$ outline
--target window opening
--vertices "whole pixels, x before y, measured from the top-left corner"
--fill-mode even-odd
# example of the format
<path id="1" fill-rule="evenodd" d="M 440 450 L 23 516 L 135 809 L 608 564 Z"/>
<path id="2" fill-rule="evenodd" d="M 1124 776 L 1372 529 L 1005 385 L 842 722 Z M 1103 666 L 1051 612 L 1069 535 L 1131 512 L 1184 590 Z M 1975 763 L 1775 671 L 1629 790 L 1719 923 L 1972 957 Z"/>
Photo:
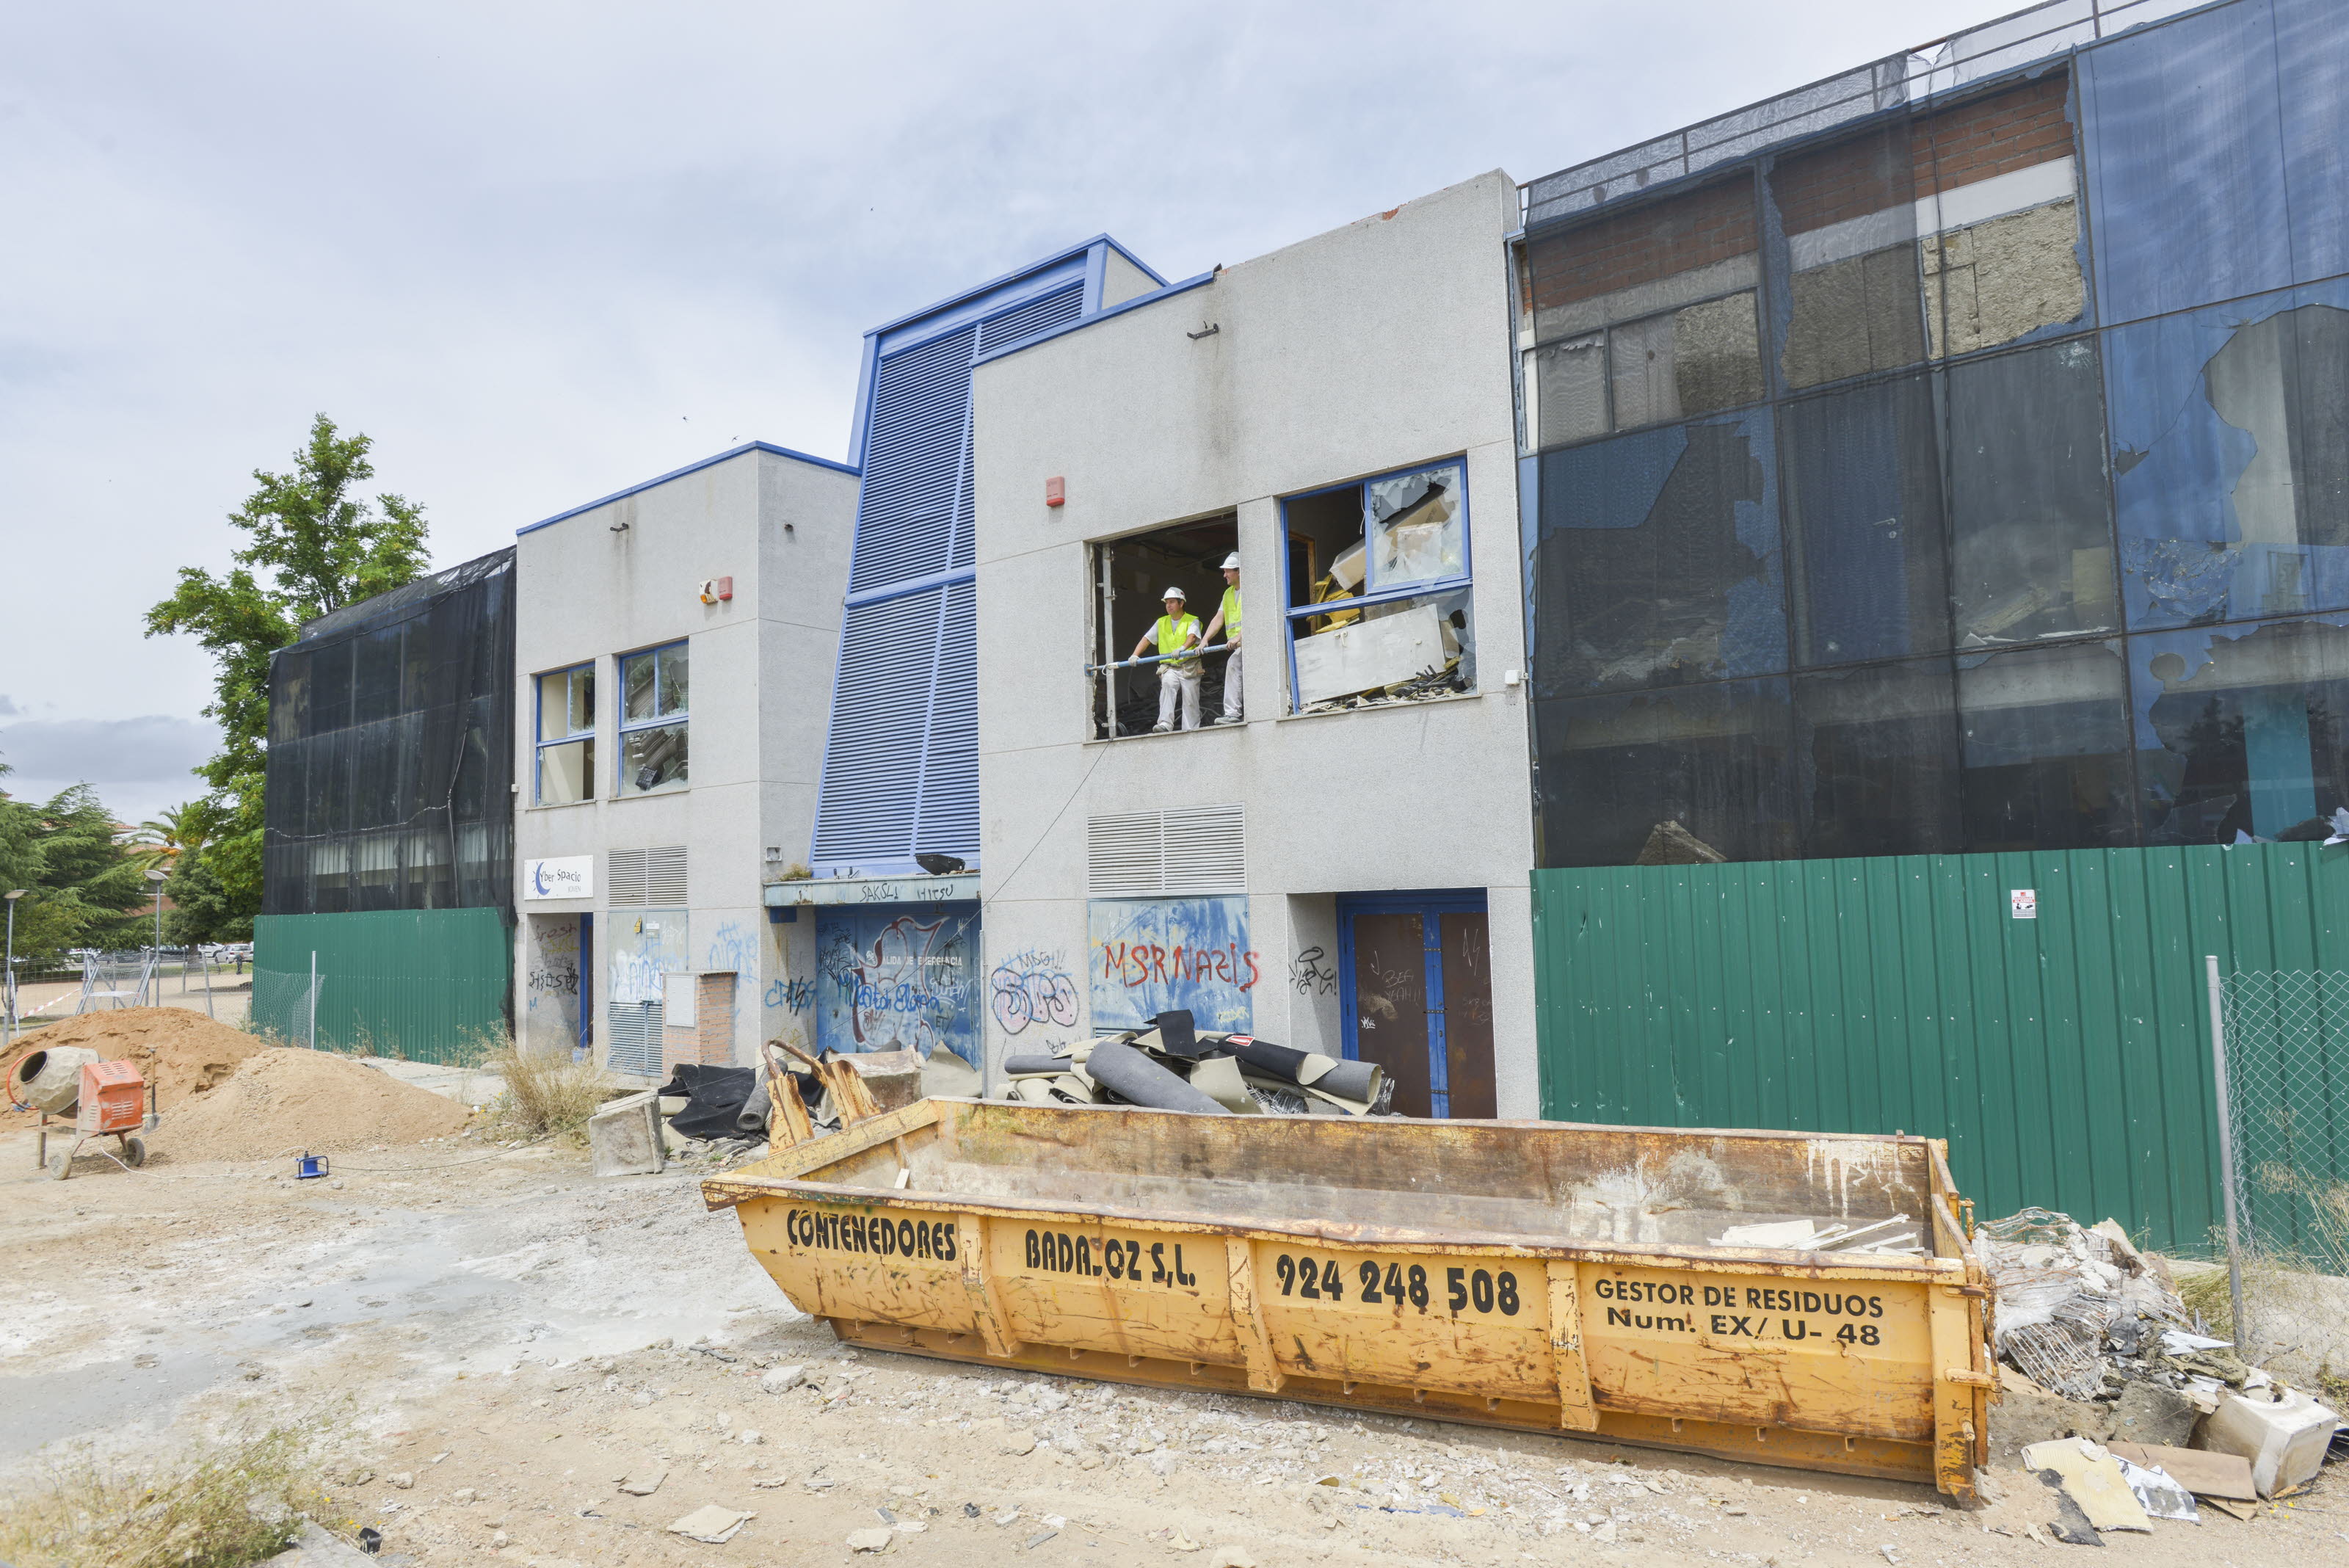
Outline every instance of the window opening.
<path id="1" fill-rule="evenodd" d="M 1286 500 L 1281 505 L 1290 558 L 1321 566 L 1303 600 L 1292 592 L 1288 607 L 1293 706 L 1300 713 L 1441 697 L 1475 690 L 1465 462 L 1452 459 Z"/>
<path id="2" fill-rule="evenodd" d="M 621 658 L 619 794 L 632 795 L 682 786 L 688 783 L 688 645 L 683 641 Z"/>
<path id="3" fill-rule="evenodd" d="M 536 765 L 534 800 L 539 805 L 574 804 L 593 797 L 595 744 L 594 665 L 590 663 L 536 676 L 537 696 Z"/>
<path id="4" fill-rule="evenodd" d="M 1239 572 L 1225 564 L 1237 556 L 1237 514 L 1228 513 L 1094 545 L 1091 552 L 1097 630 L 1090 693 L 1092 734 L 1109 739 L 1243 722 Z M 1168 620 L 1168 590 L 1182 596 Z"/>

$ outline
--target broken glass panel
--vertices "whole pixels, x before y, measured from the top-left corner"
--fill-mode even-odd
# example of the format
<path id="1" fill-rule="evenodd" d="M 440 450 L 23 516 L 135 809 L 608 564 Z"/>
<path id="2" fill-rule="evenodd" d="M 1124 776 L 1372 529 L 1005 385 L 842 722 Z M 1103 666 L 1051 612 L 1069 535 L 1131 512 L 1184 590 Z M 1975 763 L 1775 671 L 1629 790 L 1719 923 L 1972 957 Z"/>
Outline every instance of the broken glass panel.
<path id="1" fill-rule="evenodd" d="M 1759 410 L 1744 417 L 1667 428 L 1549 454 L 1542 459 L 1537 571 L 1539 614 L 1537 694 L 1564 696 L 1596 690 L 1685 683 L 1782 671 L 1787 657 L 1775 469 L 1769 415 Z"/>
<path id="2" fill-rule="evenodd" d="M 1947 659 L 1930 659 L 1810 673 L 1795 677 L 1795 705 L 1801 753 L 1806 857 L 1821 857 L 1952 852 L 1961 848 L 1960 763 L 1954 684 Z"/>
<path id="3" fill-rule="evenodd" d="M 1963 769 L 1964 849 L 1972 853 L 2118 846 L 2135 843 L 2127 667 L 2117 640 L 1959 656 L 1957 683 Z"/>
<path id="4" fill-rule="evenodd" d="M 621 794 L 643 794 L 688 783 L 688 725 L 681 723 L 627 731 L 622 735 Z"/>
<path id="5" fill-rule="evenodd" d="M 1784 677 L 1538 702 L 1534 709 L 1541 795 L 1542 863 L 1548 866 L 1617 866 L 1639 863 L 1684 863 L 1715 855 L 1731 860 L 1786 859 L 1799 853 L 1788 683 Z"/>
<path id="6" fill-rule="evenodd" d="M 1780 160 L 1769 179 L 1786 244 L 1792 312 L 1781 360 L 1786 384 L 1796 389 L 1915 363 L 1924 358 L 1914 174 L 1908 124 L 1902 120 L 1842 142 Z"/>
<path id="7" fill-rule="evenodd" d="M 1533 355 L 1538 417 L 1537 445 L 1547 447 L 1602 435 L 1609 429 L 1605 379 L 1605 339 L 1603 334 L 1595 333 L 1539 348 Z"/>
<path id="8" fill-rule="evenodd" d="M 2349 798 L 2349 616 L 2148 634 L 2128 639 L 2143 841 L 2150 845 L 2233 843 L 2239 834 L 2271 840 L 2324 837 L 2326 819 Z"/>
<path id="9" fill-rule="evenodd" d="M 1464 467 L 1455 462 L 1369 483 L 1364 487 L 1370 547 L 1368 591 L 1372 592 L 1463 576 L 1466 570 L 1466 513 Z"/>
<path id="10" fill-rule="evenodd" d="M 2349 607 L 2349 282 L 2339 281 L 2135 325 L 2106 334 L 2106 377 L 2114 452 L 2114 486 L 2127 612 L 2131 628 L 2158 628 Z"/>
<path id="11" fill-rule="evenodd" d="M 1794 639 L 1797 665 L 1837 664 L 1940 651 L 1950 647 L 1950 611 L 1945 579 L 1940 468 L 1932 396 L 1926 377 L 1913 376 L 1786 404 L 1781 415 L 1789 533 Z"/>
<path id="12" fill-rule="evenodd" d="M 2028 642 L 2039 638 L 2118 629 L 2099 365 L 2093 340 L 2084 337 L 2036 349 L 1971 361 L 1951 369 L 1946 380 L 1952 604 L 1958 649 L 1982 649 Z"/>

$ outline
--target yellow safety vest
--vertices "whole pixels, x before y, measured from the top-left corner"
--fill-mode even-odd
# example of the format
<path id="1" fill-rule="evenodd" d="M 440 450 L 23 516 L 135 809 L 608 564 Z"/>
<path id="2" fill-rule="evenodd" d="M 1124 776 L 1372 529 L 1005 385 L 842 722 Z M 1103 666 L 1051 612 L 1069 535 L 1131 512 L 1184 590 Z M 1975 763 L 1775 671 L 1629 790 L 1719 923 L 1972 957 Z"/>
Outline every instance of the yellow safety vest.
<path id="1" fill-rule="evenodd" d="M 1178 619 L 1163 615 L 1156 620 L 1155 630 L 1157 651 L 1162 657 L 1181 651 L 1188 639 L 1198 635 L 1201 624 L 1195 617 L 1185 614 Z M 1198 660 L 1195 658 L 1174 660 L 1171 665 L 1163 667 L 1186 670 L 1196 668 Z"/>
<path id="2" fill-rule="evenodd" d="M 1220 612 L 1222 616 L 1227 639 L 1238 635 L 1241 628 L 1241 598 L 1239 587 L 1235 586 L 1226 587 L 1222 597 Z"/>

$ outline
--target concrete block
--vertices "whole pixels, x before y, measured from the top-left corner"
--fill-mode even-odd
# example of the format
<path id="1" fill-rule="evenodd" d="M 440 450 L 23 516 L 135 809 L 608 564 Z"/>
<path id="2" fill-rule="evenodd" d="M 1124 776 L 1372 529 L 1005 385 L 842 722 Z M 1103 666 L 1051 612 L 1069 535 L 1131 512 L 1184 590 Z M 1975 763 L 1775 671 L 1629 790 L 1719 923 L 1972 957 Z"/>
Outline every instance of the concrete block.
<path id="1" fill-rule="evenodd" d="M 922 1097 L 922 1061 L 914 1051 L 853 1053 L 844 1058 L 853 1064 L 873 1096 L 877 1107 L 885 1113 L 914 1103 Z"/>
<path id="2" fill-rule="evenodd" d="M 2251 1462 L 2254 1487 L 2263 1499 L 2294 1488 L 2315 1477 L 2340 1417 L 2303 1393 L 2282 1389 L 2275 1400 L 2243 1395 L 2230 1395 L 2207 1420 L 2198 1448 L 2239 1455 Z"/>
<path id="3" fill-rule="evenodd" d="M 664 1124 L 659 1120 L 657 1092 L 647 1090 L 607 1102 L 588 1122 L 592 1168 L 596 1176 L 659 1173 L 665 1167 L 663 1142 Z"/>

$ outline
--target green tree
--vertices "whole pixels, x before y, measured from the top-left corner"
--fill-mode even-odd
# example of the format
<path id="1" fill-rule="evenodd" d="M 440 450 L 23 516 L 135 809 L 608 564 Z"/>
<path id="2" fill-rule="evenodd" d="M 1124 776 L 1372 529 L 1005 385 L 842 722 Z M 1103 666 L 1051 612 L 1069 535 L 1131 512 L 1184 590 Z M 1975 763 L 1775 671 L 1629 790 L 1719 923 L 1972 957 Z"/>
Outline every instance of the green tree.
<path id="1" fill-rule="evenodd" d="M 8 888 L 29 888 L 17 911 L 15 946 L 19 958 L 51 962 L 74 946 L 134 947 L 150 939 L 140 917 L 152 895 L 139 857 L 119 841 L 113 819 L 88 784 L 77 784 L 40 805 L 0 798 L 0 877 Z"/>
<path id="2" fill-rule="evenodd" d="M 165 940 L 174 945 L 250 941 L 253 937 L 253 916 L 237 909 L 229 897 L 224 881 L 209 858 L 200 855 L 187 855 L 175 866 L 164 889 L 171 906 L 165 913 Z"/>
<path id="3" fill-rule="evenodd" d="M 254 471 L 257 488 L 228 522 L 248 536 L 225 575 L 183 566 L 174 593 L 147 612 L 147 635 L 192 634 L 212 652 L 215 664 L 214 701 L 203 710 L 222 730 L 222 749 L 197 770 L 212 789 L 207 802 L 218 815 L 197 857 L 209 863 L 229 918 L 247 921 L 259 910 L 262 888 L 262 807 L 265 766 L 270 654 L 294 641 L 304 622 L 415 580 L 428 569 L 424 508 L 394 493 L 378 493 L 370 506 L 359 488 L 374 477 L 368 436 L 345 435 L 321 412 L 287 474 Z"/>
<path id="4" fill-rule="evenodd" d="M 204 844 L 220 825 L 222 813 L 217 804 L 207 797 L 168 808 L 157 817 L 141 821 L 125 841 L 150 866 L 159 866 L 169 871 L 181 861 L 200 855 Z"/>

